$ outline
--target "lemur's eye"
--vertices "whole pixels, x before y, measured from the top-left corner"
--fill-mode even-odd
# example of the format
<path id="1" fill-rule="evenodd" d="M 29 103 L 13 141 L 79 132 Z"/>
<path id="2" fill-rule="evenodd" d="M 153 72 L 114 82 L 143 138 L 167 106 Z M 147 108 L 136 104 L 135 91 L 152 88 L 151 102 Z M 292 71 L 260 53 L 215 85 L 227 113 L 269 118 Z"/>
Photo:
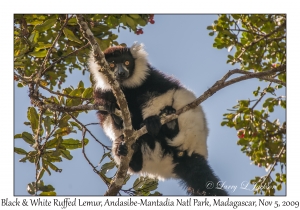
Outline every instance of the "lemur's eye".
<path id="1" fill-rule="evenodd" d="M 129 61 L 125 61 L 124 63 L 125 65 L 129 65 L 131 63 Z"/>
<path id="2" fill-rule="evenodd" d="M 114 69 L 115 65 L 114 63 L 110 63 L 109 65 L 112 69 L 113 67 Z"/>

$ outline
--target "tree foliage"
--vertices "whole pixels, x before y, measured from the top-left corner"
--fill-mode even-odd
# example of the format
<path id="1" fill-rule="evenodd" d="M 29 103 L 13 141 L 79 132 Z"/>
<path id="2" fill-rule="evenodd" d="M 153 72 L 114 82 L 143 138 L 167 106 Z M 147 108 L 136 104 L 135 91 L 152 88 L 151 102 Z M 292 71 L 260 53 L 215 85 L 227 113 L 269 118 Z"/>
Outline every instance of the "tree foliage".
<path id="1" fill-rule="evenodd" d="M 224 114 L 224 120 L 221 125 L 237 129 L 239 139 L 237 143 L 241 146 L 241 151 L 251 158 L 254 164 L 268 169 L 269 173 L 263 177 L 256 177 L 250 181 L 257 184 L 254 194 L 263 193 L 266 195 L 274 195 L 275 189 L 280 190 L 282 187 L 282 183 L 286 183 L 286 121 L 282 122 L 272 116 L 275 108 L 279 108 L 286 109 L 286 97 L 277 94 L 277 90 L 285 86 L 286 80 L 286 70 L 269 75 L 270 83 L 261 88 L 259 85 L 253 92 L 253 99 L 241 99 L 229 112 Z M 233 64 L 240 63 L 240 69 L 245 71 L 262 72 L 282 66 L 286 67 L 286 15 L 220 15 L 213 25 L 206 28 L 211 31 L 210 35 L 216 35 L 213 46 L 219 49 L 228 48 L 228 51 L 235 49 L 234 55 L 228 55 L 227 63 Z M 270 175 L 276 165 L 280 165 L 280 172 L 276 173 L 276 177 L 274 181 Z"/>
<path id="2" fill-rule="evenodd" d="M 90 49 L 90 45 L 83 35 L 75 15 L 28 15 L 17 14 L 14 18 L 14 78 L 20 88 L 28 88 L 32 106 L 28 107 L 27 116 L 28 120 L 24 125 L 30 127 L 31 132 L 24 132 L 14 135 L 16 139 L 22 139 L 31 146 L 32 151 L 26 151 L 22 148 L 14 148 L 15 153 L 25 156 L 18 161 L 23 162 L 29 161 L 35 165 L 36 177 L 27 187 L 28 193 L 32 195 L 57 195 L 53 186 L 44 184 L 42 179 L 46 171 L 49 176 L 53 172 L 63 172 L 55 164 L 64 160 L 73 160 L 70 150 L 81 149 L 86 160 L 91 166 L 93 171 L 109 186 L 113 178 L 107 176 L 107 171 L 117 167 L 111 156 L 111 149 L 96 138 L 88 128 L 89 124 L 84 124 L 77 118 L 82 114 L 92 110 L 102 109 L 93 105 L 92 90 L 92 84 L 88 86 L 81 81 L 77 84 L 64 88 L 62 86 L 72 74 L 73 71 L 82 71 L 83 76 L 88 70 L 87 65 Z M 239 138 L 238 143 L 243 151 L 257 166 L 271 169 L 265 177 L 256 177 L 250 181 L 260 186 L 273 186 L 268 188 L 258 187 L 254 193 L 263 193 L 267 195 L 274 195 L 274 185 L 280 191 L 282 183 L 286 183 L 286 157 L 285 146 L 286 122 L 281 122 L 277 119 L 269 120 L 275 108 L 286 108 L 286 100 L 284 96 L 277 96 L 276 91 L 286 85 L 286 76 L 286 19 L 285 15 L 220 15 L 213 25 L 206 28 L 211 31 L 208 35 L 215 36 L 213 46 L 219 49 L 226 48 L 235 53 L 228 56 L 228 64 L 240 64 L 240 69 L 232 72 L 216 83 L 201 100 L 205 100 L 215 92 L 237 81 L 233 79 L 227 82 L 228 77 L 234 73 L 243 74 L 240 81 L 253 77 L 269 82 L 264 88 L 258 87 L 253 91 L 255 99 L 241 99 L 229 113 L 225 113 L 222 125 L 237 129 Z M 113 32 L 121 28 L 130 30 L 138 35 L 143 34 L 143 26 L 154 23 L 153 15 L 83 15 L 85 20 L 92 32 L 102 51 L 112 45 L 126 45 L 115 40 L 119 37 Z M 157 180 L 141 177 L 136 180 L 131 189 L 121 189 L 129 195 L 160 195 L 155 191 L 157 187 Z M 84 149 L 91 139 L 86 138 L 88 132 L 103 148 L 103 155 L 101 159 L 101 169 L 97 170 L 96 164 L 88 159 Z M 272 179 L 271 172 L 275 170 L 275 165 L 280 165 L 281 170 L 276 175 L 276 181 Z M 72 139 L 70 133 L 82 132 L 82 139 Z M 124 184 L 129 180 L 130 176 L 126 175 Z M 110 160 L 103 164 L 102 160 Z M 199 99 L 195 106 L 201 102 Z M 261 103 L 262 107 L 257 106 Z"/>

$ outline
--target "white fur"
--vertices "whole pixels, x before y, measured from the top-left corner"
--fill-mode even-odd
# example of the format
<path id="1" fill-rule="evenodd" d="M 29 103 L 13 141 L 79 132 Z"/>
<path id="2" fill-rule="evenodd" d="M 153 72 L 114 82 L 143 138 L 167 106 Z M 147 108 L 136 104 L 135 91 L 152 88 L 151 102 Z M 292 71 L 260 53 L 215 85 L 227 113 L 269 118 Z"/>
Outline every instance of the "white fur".
<path id="1" fill-rule="evenodd" d="M 130 49 L 130 51 L 132 55 L 135 59 L 135 68 L 133 73 L 129 78 L 124 81 L 123 81 L 121 85 L 125 87 L 132 88 L 140 86 L 149 74 L 149 70 L 147 66 L 148 62 L 147 58 L 147 54 L 145 50 L 144 49 L 142 44 L 134 43 Z M 97 89 L 98 88 L 104 90 L 110 90 L 111 88 L 110 84 L 108 82 L 107 78 L 100 72 L 99 71 L 100 67 L 99 66 L 95 61 L 93 54 L 91 52 L 90 57 L 88 62 L 90 71 L 93 76 L 93 80 L 95 81 L 95 86 L 93 86 Z"/>
<path id="2" fill-rule="evenodd" d="M 201 105 L 195 108 L 185 112 L 179 115 L 178 119 L 179 127 L 179 131 L 178 136 L 174 137 L 172 141 L 168 141 L 169 145 L 179 147 L 182 151 L 186 150 L 190 156 L 194 152 L 202 155 L 207 159 L 207 141 L 208 130 L 206 125 L 206 121 Z M 174 99 L 173 108 L 177 110 L 190 103 L 196 99 L 195 95 L 190 91 L 186 89 L 182 88 L 177 90 L 174 95 Z"/>
<path id="3" fill-rule="evenodd" d="M 175 89 L 172 89 L 161 95 L 156 97 L 150 96 L 150 93 L 149 96 L 151 97 L 149 101 L 145 104 L 142 111 L 143 117 L 143 119 L 147 119 L 146 118 L 154 115 L 158 115 L 162 109 L 166 106 L 171 106 L 173 101 L 173 97 L 175 92 Z"/>
<path id="4" fill-rule="evenodd" d="M 131 88 L 137 87 L 141 85 L 149 74 L 149 70 L 147 65 L 148 63 L 147 57 L 148 55 L 144 48 L 143 44 L 139 44 L 136 42 L 135 42 L 130 49 L 131 55 L 132 53 L 133 58 L 135 58 L 135 68 L 133 74 L 129 78 L 122 82 L 122 86 L 126 87 Z"/>
<path id="5" fill-rule="evenodd" d="M 187 151 L 189 156 L 194 152 L 202 155 L 207 158 L 207 141 L 208 130 L 206 126 L 206 120 L 201 106 L 199 106 L 194 109 L 192 109 L 183 113 L 178 117 L 179 131 L 178 135 L 171 140 L 168 140 L 168 144 L 172 146 L 179 147 L 183 151 Z M 145 105 L 143 109 L 143 119 L 153 115 L 158 115 L 162 109 L 166 106 L 171 106 L 177 110 L 183 107 L 196 99 L 195 95 L 190 91 L 184 88 L 181 88 L 177 90 L 170 90 L 164 94 L 160 96 L 152 98 Z"/>
<path id="6" fill-rule="evenodd" d="M 114 159 L 119 166 L 120 162 L 120 158 L 115 154 L 116 147 L 117 147 L 119 143 L 118 138 L 119 137 L 123 134 L 122 131 L 117 129 L 113 127 L 113 120 L 111 116 L 109 114 L 105 120 L 104 119 L 103 125 L 103 129 L 105 133 L 110 139 L 113 142 L 112 147 L 112 151 L 114 158 Z"/>
<path id="7" fill-rule="evenodd" d="M 95 59 L 92 52 L 91 51 L 90 56 L 88 62 L 90 73 L 92 74 L 94 82 L 95 82 L 94 87 L 96 89 L 110 90 L 111 88 L 110 84 L 109 84 L 107 79 L 100 71 L 99 73 L 100 67 L 95 61 Z"/>
<path id="8" fill-rule="evenodd" d="M 156 178 L 160 180 L 162 180 L 170 178 L 176 178 L 176 176 L 173 172 L 173 169 L 175 165 L 172 161 L 173 159 L 171 155 L 167 155 L 163 156 L 163 154 L 161 146 L 157 141 L 155 144 L 155 148 L 156 149 L 152 150 L 146 144 L 142 145 L 143 162 L 143 166 L 141 172 L 140 170 L 139 175 L 151 177 L 149 178 Z"/>
<path id="9" fill-rule="evenodd" d="M 106 135 L 113 141 L 115 140 L 122 135 L 122 131 L 120 130 L 115 129 L 113 125 L 113 120 L 111 116 L 109 114 L 105 120 L 104 119 L 103 125 L 103 129 Z"/>

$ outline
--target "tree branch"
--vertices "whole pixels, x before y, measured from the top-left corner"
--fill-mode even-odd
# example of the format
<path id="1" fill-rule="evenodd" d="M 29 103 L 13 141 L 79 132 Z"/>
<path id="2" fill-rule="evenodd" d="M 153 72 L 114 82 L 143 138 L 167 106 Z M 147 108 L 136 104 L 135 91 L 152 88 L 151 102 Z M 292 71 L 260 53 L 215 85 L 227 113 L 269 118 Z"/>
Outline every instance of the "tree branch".
<path id="1" fill-rule="evenodd" d="M 63 56 L 53 62 L 51 65 L 44 69 L 42 73 L 44 74 L 45 72 L 54 67 L 54 65 L 63 59 L 64 59 L 72 55 L 77 53 L 79 51 L 89 46 L 89 43 L 87 43 L 87 44 L 78 49 L 74 51 L 73 51 L 67 55 L 65 56 Z"/>
<path id="2" fill-rule="evenodd" d="M 265 35 L 260 38 L 255 40 L 248 45 L 243 48 L 241 53 L 236 57 L 237 60 L 241 59 L 240 58 L 244 53 L 247 49 L 253 46 L 257 43 L 264 39 L 265 39 L 271 36 L 278 31 L 283 27 L 286 25 L 286 21 L 284 21 L 284 22 L 273 31 L 272 31 L 268 34 Z"/>
<path id="3" fill-rule="evenodd" d="M 84 98 L 76 96 L 71 96 L 67 94 L 64 94 L 59 92 L 53 91 L 45 86 L 44 86 L 40 84 L 40 87 L 44 89 L 53 94 L 63 96 L 68 98 L 79 99 L 86 100 L 90 100 L 94 98 Z"/>
<path id="4" fill-rule="evenodd" d="M 124 127 L 124 137 L 126 144 L 128 148 L 128 155 L 125 157 L 121 156 L 121 162 L 113 182 L 111 184 L 105 195 L 117 195 L 123 184 L 128 170 L 130 160 L 133 154 L 131 147 L 135 140 L 133 137 L 133 131 L 130 113 L 129 111 L 127 102 L 118 82 L 115 80 L 113 75 L 105 59 L 104 54 L 101 50 L 99 46 L 87 24 L 83 19 L 83 15 L 76 15 L 77 21 L 84 36 L 88 41 L 92 47 L 92 49 L 95 60 L 101 68 L 99 70 L 107 79 L 110 85 L 111 85 L 112 91 L 116 99 L 121 111 Z"/>
<path id="5" fill-rule="evenodd" d="M 275 159 L 272 165 L 269 170 L 267 175 L 263 177 L 265 177 L 265 178 L 260 185 L 260 186 L 264 186 L 264 184 L 269 177 L 270 177 L 271 173 L 276 165 L 277 165 L 277 163 L 282 154 L 285 152 L 285 144 L 281 149 L 281 150 Z"/>
<path id="6" fill-rule="evenodd" d="M 241 81 L 253 78 L 260 78 L 272 75 L 277 72 L 284 72 L 287 66 L 283 65 L 278 67 L 277 67 L 268 71 L 260 72 L 254 73 L 256 72 L 246 72 L 242 70 L 236 69 L 230 71 L 226 74 L 210 88 L 206 91 L 199 97 L 196 100 L 177 110 L 175 114 L 169 115 L 161 118 L 161 123 L 162 125 L 175 119 L 182 113 L 187 111 L 196 107 L 208 98 L 212 96 L 213 94 L 227 86 L 228 86 Z M 143 135 L 147 133 L 147 131 L 146 126 L 144 126 L 139 130 L 134 133 L 135 140 L 136 139 Z M 232 75 L 237 73 L 241 73 L 246 74 L 246 75 L 235 78 L 228 81 L 225 81 Z"/>
<path id="7" fill-rule="evenodd" d="M 75 116 L 70 113 L 67 113 L 73 120 L 82 126 L 83 131 L 82 131 L 85 137 L 86 130 L 87 131 L 102 147 L 110 151 L 112 150 L 107 146 L 100 142 L 92 133 L 87 127 L 78 120 Z M 104 153 L 106 152 L 104 151 L 103 151 Z"/>
<path id="8" fill-rule="evenodd" d="M 61 28 L 61 29 L 53 42 L 51 47 L 50 48 L 47 52 L 46 56 L 43 61 L 40 68 L 37 72 L 30 77 L 33 78 L 36 76 L 35 82 L 36 80 L 35 85 L 34 94 L 37 94 L 38 92 L 39 82 L 41 77 L 46 64 L 55 45 L 61 36 L 63 32 L 63 30 L 66 26 L 68 22 L 68 20 L 72 17 L 68 18 L 68 15 L 66 15 L 66 17 L 65 22 Z"/>

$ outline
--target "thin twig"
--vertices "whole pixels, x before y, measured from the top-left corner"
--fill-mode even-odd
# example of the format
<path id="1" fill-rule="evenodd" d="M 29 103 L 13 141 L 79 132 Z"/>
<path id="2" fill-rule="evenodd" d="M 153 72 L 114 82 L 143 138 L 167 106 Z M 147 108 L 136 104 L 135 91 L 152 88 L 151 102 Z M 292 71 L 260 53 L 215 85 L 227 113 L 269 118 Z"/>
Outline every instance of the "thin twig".
<path id="1" fill-rule="evenodd" d="M 64 94 L 59 92 L 53 91 L 45 86 L 44 86 L 40 84 L 40 87 L 44 89 L 53 94 L 63 96 L 69 98 L 78 99 L 87 100 L 91 100 L 94 98 L 84 98 L 76 96 L 71 96 L 67 94 Z"/>
<path id="2" fill-rule="evenodd" d="M 83 126 L 82 137 L 82 152 L 85 158 L 89 164 L 93 169 L 93 171 L 95 171 L 97 173 L 96 167 L 93 165 L 87 156 L 85 152 L 85 146 L 84 141 L 86 133 L 86 130 Z"/>
<path id="3" fill-rule="evenodd" d="M 85 44 L 87 45 L 81 46 L 83 47 L 76 49 L 78 50 L 73 51 L 67 55 L 65 56 L 63 56 L 56 60 L 49 66 L 43 70 L 42 74 L 43 74 L 50 69 L 54 67 L 56 63 L 57 63 L 63 59 L 64 59 L 72 55 L 77 53 L 79 51 L 89 46 L 89 43 Z"/>
<path id="4" fill-rule="evenodd" d="M 281 25 L 274 30 L 268 34 L 265 35 L 260 38 L 255 40 L 248 45 L 243 48 L 241 53 L 236 57 L 237 60 L 241 59 L 240 58 L 244 53 L 247 49 L 253 46 L 257 43 L 264 39 L 265 39 L 271 36 L 278 31 L 283 27 L 286 25 L 286 21 L 284 21 Z"/>
<path id="5" fill-rule="evenodd" d="M 64 24 L 61 28 L 52 44 L 52 45 L 47 52 L 47 53 L 41 65 L 40 69 L 36 73 L 31 76 L 31 78 L 34 78 L 36 75 L 36 84 L 34 92 L 36 95 L 38 90 L 39 84 L 39 82 L 42 75 L 42 73 L 49 58 L 51 53 L 52 53 L 52 49 L 56 46 L 55 45 L 61 36 L 63 32 L 63 30 L 66 26 L 68 22 L 68 20 L 72 17 L 68 18 L 68 15 L 66 15 L 65 23 Z"/>
<path id="6" fill-rule="evenodd" d="M 269 170 L 268 174 L 265 176 L 264 176 L 265 178 L 260 185 L 263 186 L 266 181 L 271 174 L 275 166 L 276 166 L 279 159 L 285 150 L 285 146 L 283 146 L 281 150 L 275 159 L 272 165 Z"/>
<path id="7" fill-rule="evenodd" d="M 72 119 L 82 126 L 82 128 L 83 128 L 87 131 L 88 131 L 91 136 L 100 144 L 101 144 L 101 146 L 110 151 L 112 150 L 107 146 L 105 145 L 95 137 L 89 129 L 78 120 L 77 119 L 75 116 L 68 112 L 67 114 L 72 117 Z"/>

